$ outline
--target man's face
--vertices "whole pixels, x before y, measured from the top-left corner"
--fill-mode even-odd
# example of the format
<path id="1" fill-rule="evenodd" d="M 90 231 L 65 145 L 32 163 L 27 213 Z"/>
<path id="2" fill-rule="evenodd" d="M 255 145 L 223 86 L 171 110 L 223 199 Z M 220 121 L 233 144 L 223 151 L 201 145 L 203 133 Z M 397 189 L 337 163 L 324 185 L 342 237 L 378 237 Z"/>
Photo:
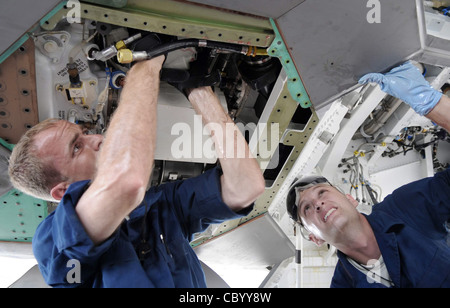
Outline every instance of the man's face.
<path id="1" fill-rule="evenodd" d="M 38 155 L 43 159 L 46 164 L 51 164 L 64 176 L 68 178 L 70 182 L 91 179 L 94 177 L 96 169 L 96 161 L 103 139 L 103 135 L 88 135 L 87 130 L 83 130 L 80 126 L 66 121 L 61 120 L 53 127 L 41 132 L 35 136 L 34 143 L 38 151 Z"/>
<path id="2" fill-rule="evenodd" d="M 359 213 L 356 209 L 358 202 L 353 199 L 350 195 L 344 195 L 335 188 L 326 184 L 319 184 L 300 193 L 300 201 L 298 205 L 298 213 L 304 225 L 316 238 L 327 242 L 331 244 L 335 244 L 342 239 L 346 238 L 346 232 L 352 232 L 352 221 L 359 221 Z"/>

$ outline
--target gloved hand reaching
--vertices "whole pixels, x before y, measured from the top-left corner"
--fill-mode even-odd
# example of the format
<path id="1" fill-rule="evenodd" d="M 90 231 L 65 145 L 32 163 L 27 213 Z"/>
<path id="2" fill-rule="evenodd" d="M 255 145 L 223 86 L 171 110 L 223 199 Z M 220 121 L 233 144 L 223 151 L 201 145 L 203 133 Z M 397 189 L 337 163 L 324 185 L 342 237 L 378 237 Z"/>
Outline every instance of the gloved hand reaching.
<path id="1" fill-rule="evenodd" d="M 385 74 L 371 73 L 364 76 L 359 80 L 359 83 L 364 84 L 368 82 L 373 82 L 378 83 L 383 91 L 402 100 L 409 105 L 419 114 L 423 116 L 428 114 L 436 105 L 440 100 L 443 94 L 432 88 L 428 82 L 425 79 L 418 68 L 409 61 L 404 64 L 391 70 L 390 72 Z"/>

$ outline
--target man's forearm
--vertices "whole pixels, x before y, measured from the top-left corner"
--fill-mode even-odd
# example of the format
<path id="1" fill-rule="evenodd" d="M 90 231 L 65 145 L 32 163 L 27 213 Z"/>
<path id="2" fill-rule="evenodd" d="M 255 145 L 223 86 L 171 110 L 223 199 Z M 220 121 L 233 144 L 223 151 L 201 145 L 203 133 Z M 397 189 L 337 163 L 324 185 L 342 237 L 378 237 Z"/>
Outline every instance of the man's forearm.
<path id="1" fill-rule="evenodd" d="M 122 92 L 119 105 L 112 119 L 97 160 L 97 173 L 90 186 L 78 202 L 76 212 L 86 231 L 94 243 L 100 243 L 111 235 L 130 212 L 139 205 L 144 197 L 152 168 L 156 135 L 156 110 L 159 85 L 159 73 L 162 61 L 148 62 L 136 64 L 127 75 L 126 84 Z"/>
<path id="2" fill-rule="evenodd" d="M 153 156 L 156 138 L 156 110 L 159 87 L 159 69 L 158 65 L 150 65 L 147 63 L 139 63 L 140 67 L 134 67 L 128 74 L 125 86 L 122 92 L 119 105 L 112 119 L 106 134 L 105 142 L 100 157 L 98 169 L 99 174 L 112 174 L 126 172 L 136 179 L 148 179 L 150 174 L 153 161 Z M 124 172 L 123 168 L 127 168 Z"/>
<path id="3" fill-rule="evenodd" d="M 438 104 L 427 114 L 427 118 L 431 119 L 431 120 L 445 129 L 449 132 L 450 132 L 450 98 L 445 95 L 443 95 Z"/>
<path id="4" fill-rule="evenodd" d="M 221 165 L 223 173 L 221 178 L 222 190 L 222 197 L 225 203 L 234 211 L 239 211 L 253 202 L 264 190 L 265 185 L 261 170 L 257 162 L 252 155 L 245 139 L 231 119 L 220 104 L 219 100 L 210 87 L 193 90 L 189 95 L 189 99 L 197 113 L 201 114 L 204 123 L 210 130 Z"/>

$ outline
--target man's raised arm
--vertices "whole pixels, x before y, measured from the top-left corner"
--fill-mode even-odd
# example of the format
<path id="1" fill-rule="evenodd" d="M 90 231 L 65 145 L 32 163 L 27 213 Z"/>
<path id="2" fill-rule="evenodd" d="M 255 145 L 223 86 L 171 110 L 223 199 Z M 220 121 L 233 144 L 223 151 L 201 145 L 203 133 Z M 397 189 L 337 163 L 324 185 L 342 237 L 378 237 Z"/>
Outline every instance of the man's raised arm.
<path id="1" fill-rule="evenodd" d="M 439 102 L 438 103 L 427 115 L 427 117 L 437 124 L 442 127 L 449 132 L 450 132 L 450 98 L 444 95 L 443 95 Z"/>
<path id="2" fill-rule="evenodd" d="M 95 244 L 100 243 L 109 237 L 115 230 L 126 216 L 142 202 L 148 183 L 153 165 L 156 136 L 156 110 L 159 87 L 159 76 L 164 57 L 162 56 L 151 60 L 135 64 L 128 73 L 125 86 L 122 91 L 119 105 L 112 118 L 97 160 L 97 173 L 90 186 L 80 199 L 76 207 L 76 211 L 86 231 Z"/>
<path id="3" fill-rule="evenodd" d="M 231 119 L 220 104 L 219 100 L 210 87 L 205 87 L 192 90 L 189 95 L 189 99 L 197 113 L 201 115 L 204 123 L 210 130 L 221 165 L 223 173 L 221 178 L 222 194 L 222 199 L 233 211 L 237 212 L 248 206 L 253 202 L 264 192 L 265 184 L 261 170 L 257 162 L 252 155 L 249 149 L 247 142 Z"/>
<path id="4" fill-rule="evenodd" d="M 384 74 L 376 73 L 371 73 L 362 77 L 359 81 L 362 85 L 368 82 L 374 82 L 380 85 L 381 89 L 385 92 L 393 96 L 402 100 L 413 108 L 417 113 L 430 119 L 450 132 L 450 99 L 435 89 L 433 89 L 416 66 L 410 61 L 393 69 L 388 73 Z"/>

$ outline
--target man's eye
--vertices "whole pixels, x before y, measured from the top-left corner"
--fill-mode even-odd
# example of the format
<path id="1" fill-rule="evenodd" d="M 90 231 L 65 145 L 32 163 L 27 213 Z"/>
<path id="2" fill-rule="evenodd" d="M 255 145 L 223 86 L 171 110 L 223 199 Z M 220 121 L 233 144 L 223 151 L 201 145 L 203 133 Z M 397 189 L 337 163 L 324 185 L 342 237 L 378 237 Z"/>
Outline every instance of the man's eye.
<path id="1" fill-rule="evenodd" d="M 305 215 L 306 213 L 311 207 L 309 204 L 307 205 L 305 205 L 304 210 Z"/>
<path id="2" fill-rule="evenodd" d="M 75 144 L 77 145 L 74 145 L 73 153 L 76 154 L 78 153 L 81 148 L 81 145 Z"/>

